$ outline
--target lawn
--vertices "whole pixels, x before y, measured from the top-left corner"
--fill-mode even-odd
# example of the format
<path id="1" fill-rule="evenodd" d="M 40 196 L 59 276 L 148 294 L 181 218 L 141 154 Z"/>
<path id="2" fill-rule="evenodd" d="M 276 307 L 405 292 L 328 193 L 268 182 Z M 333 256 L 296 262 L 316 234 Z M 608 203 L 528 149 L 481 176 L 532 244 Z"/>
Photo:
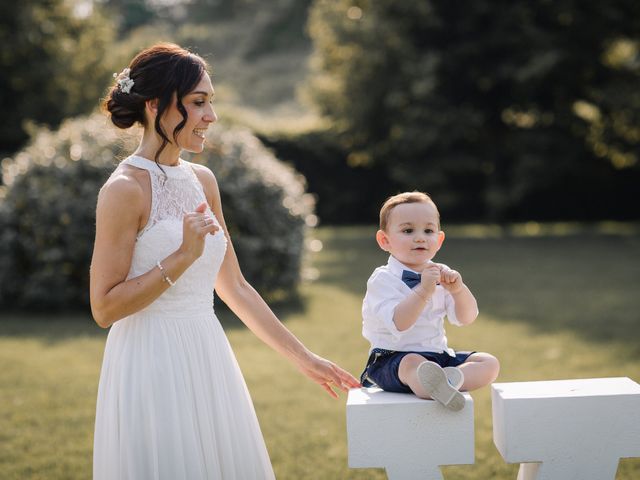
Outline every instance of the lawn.
<path id="1" fill-rule="evenodd" d="M 449 342 L 454 348 L 482 350 L 495 354 L 503 363 L 499 382 L 571 378 L 626 376 L 640 382 L 640 229 L 636 226 L 587 226 L 541 229 L 530 225 L 519 229 L 452 227 L 438 259 L 459 270 L 478 298 L 481 314 L 474 326 L 448 329 Z M 52 318 L 4 314 L 0 319 L 0 475 L 4 479 L 90 479 L 94 410 L 100 364 L 106 333 L 94 326 L 88 314 Z M 278 479 L 386 479 L 382 470 L 352 470 L 348 469 L 345 423 L 345 394 L 336 402 L 296 372 L 291 365 L 264 347 L 226 311 L 220 314 L 251 391 Z M 308 268 L 317 270 L 318 280 L 301 285 L 302 304 L 276 307 L 287 326 L 317 353 L 329 357 L 357 375 L 365 362 L 368 345 L 360 336 L 360 306 L 367 278 L 374 267 L 387 261 L 373 241 L 373 227 L 321 228 L 315 234 L 325 247 L 310 259 Z M 476 425 L 476 464 L 445 468 L 445 478 L 469 480 L 515 479 L 518 466 L 505 464 L 492 443 L 489 388 L 474 392 Z M 640 459 L 621 460 L 616 479 L 640 479 Z"/>

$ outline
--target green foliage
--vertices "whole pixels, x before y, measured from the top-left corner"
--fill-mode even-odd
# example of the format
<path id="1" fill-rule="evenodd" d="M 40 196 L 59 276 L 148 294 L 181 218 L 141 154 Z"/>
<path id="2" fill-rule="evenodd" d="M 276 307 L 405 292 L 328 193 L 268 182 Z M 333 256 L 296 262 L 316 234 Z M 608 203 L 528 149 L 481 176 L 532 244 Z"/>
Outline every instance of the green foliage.
<path id="1" fill-rule="evenodd" d="M 0 303 L 6 306 L 32 309 L 77 308 L 88 305 L 88 274 L 93 241 L 97 192 L 115 166 L 117 157 L 122 155 L 122 148 L 132 147 L 132 139 L 120 140 L 115 130 L 107 127 L 105 117 L 99 115 L 64 122 L 56 132 L 44 127 L 35 132 L 30 144 L 11 159 L 3 161 L 3 177 L 6 184 L 0 197 L 0 283 Z"/>
<path id="2" fill-rule="evenodd" d="M 64 118 L 93 110 L 109 79 L 110 70 L 103 57 L 113 41 L 113 27 L 96 5 L 90 12 L 79 10 L 80 3 L 58 0 L 27 0 L 18 2 L 2 2 L 0 9 L 0 41 L 3 45 L 0 67 L 3 73 L 0 77 L 0 106 L 5 114 L 0 121 L 0 151 L 13 152 L 29 138 L 24 125 L 27 120 L 55 126 Z M 84 2 L 85 7 L 93 4 Z"/>
<path id="3" fill-rule="evenodd" d="M 109 174 L 109 168 L 100 168 L 79 161 L 62 168 L 55 166 L 35 166 L 13 184 L 6 199 L 0 221 L 2 227 L 0 252 L 4 268 L 0 275 L 2 286 L 0 290 L 4 303 L 15 306 L 36 309 L 60 308 L 86 305 L 88 292 L 88 266 L 92 251 L 95 197 L 97 189 Z"/>
<path id="4" fill-rule="evenodd" d="M 303 82 L 307 71 L 306 60 L 310 51 L 311 43 L 305 28 L 310 0 L 240 0 L 225 1 L 197 0 L 187 5 L 187 17 L 178 29 L 173 28 L 172 36 L 178 44 L 192 47 L 212 64 L 215 84 L 221 86 L 219 97 L 222 102 L 232 102 L 243 107 L 253 107 L 263 112 L 282 105 L 298 107 L 295 100 L 297 86 Z M 277 110 L 274 115 L 281 116 L 282 111 Z"/>
<path id="5" fill-rule="evenodd" d="M 432 192 L 445 211 L 460 218 L 487 218 L 501 220 L 512 218 L 599 218 L 603 216 L 638 216 L 628 204 L 633 195 L 629 184 L 640 179 L 637 150 L 640 139 L 640 62 L 640 4 L 633 0 L 598 1 L 579 7 L 572 2 L 479 1 L 466 4 L 463 12 L 459 4 L 441 0 L 414 2 L 391 0 L 315 0 L 308 24 L 315 47 L 311 91 L 320 110 L 331 119 L 352 165 L 384 165 L 391 178 L 408 189 L 419 188 Z M 613 198 L 608 211 L 591 210 L 593 191 Z"/>
<path id="6" fill-rule="evenodd" d="M 146 0 L 102 0 L 111 17 L 114 18 L 118 28 L 119 34 L 122 35 L 138 27 L 152 23 L 154 23 L 167 7 L 161 3 L 154 4 Z"/>
<path id="7" fill-rule="evenodd" d="M 57 132 L 42 128 L 36 133 L 29 146 L 12 158 L 3 162 L 3 173 L 7 186 L 0 190 L 0 306 L 30 309 L 74 309 L 88 306 L 88 274 L 94 234 L 96 197 L 99 189 L 115 166 L 117 158 L 123 158 L 137 143 L 135 136 L 117 132 L 103 115 L 96 115 L 65 121 Z M 305 179 L 275 159 L 249 132 L 217 126 L 209 139 L 213 146 L 195 160 L 209 166 L 218 177 L 226 219 L 244 274 L 253 285 L 266 296 L 294 294 L 299 279 L 306 227 L 315 223 L 313 199 L 305 193 Z"/>
<path id="8" fill-rule="evenodd" d="M 388 177 L 383 165 L 350 167 L 347 162 L 348 153 L 331 130 L 315 129 L 299 133 L 289 133 L 275 132 L 258 135 L 260 139 L 268 147 L 273 149 L 277 157 L 289 163 L 307 179 L 309 191 L 317 196 L 316 212 L 321 220 L 333 224 L 370 224 L 377 221 L 379 209 L 389 192 L 399 189 Z M 381 184 L 386 189 L 380 189 Z"/>

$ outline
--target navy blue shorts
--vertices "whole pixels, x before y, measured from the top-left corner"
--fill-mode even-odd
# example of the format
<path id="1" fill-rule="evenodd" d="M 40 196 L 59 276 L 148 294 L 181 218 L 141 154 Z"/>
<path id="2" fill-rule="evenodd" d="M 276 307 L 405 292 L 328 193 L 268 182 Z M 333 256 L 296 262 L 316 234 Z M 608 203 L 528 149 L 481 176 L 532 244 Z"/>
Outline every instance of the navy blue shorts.
<path id="1" fill-rule="evenodd" d="M 433 352 L 401 352 L 378 349 L 374 349 L 371 353 L 366 366 L 361 376 L 361 384 L 366 387 L 377 386 L 386 391 L 404 393 L 412 393 L 411 389 L 401 381 L 398 375 L 399 367 L 401 361 L 403 357 L 411 353 L 417 354 L 422 356 L 427 360 L 432 361 L 443 367 L 454 367 L 463 364 L 473 352 L 463 351 L 457 352 L 455 356 L 451 356 L 446 352 L 441 353 Z"/>

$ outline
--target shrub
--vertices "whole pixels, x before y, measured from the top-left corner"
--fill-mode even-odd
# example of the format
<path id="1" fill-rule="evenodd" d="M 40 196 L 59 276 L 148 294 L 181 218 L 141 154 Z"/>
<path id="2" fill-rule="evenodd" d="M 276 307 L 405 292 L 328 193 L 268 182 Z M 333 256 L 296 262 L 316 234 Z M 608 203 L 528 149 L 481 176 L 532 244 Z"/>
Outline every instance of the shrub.
<path id="1" fill-rule="evenodd" d="M 101 114 L 66 121 L 56 132 L 43 128 L 34 132 L 29 146 L 12 158 L 3 160 L 3 174 L 6 184 L 0 192 L 0 302 L 3 306 L 33 310 L 86 308 L 88 304 L 88 273 L 93 243 L 97 192 L 117 163 L 117 158 L 124 158 L 135 146 L 137 137 L 114 130 Z M 313 197 L 305 193 L 305 179 L 272 156 L 249 131 L 217 125 L 208 140 L 212 147 L 193 160 L 211 167 L 218 179 L 227 223 L 245 276 L 267 298 L 282 293 L 293 294 L 299 278 L 306 228 L 315 222 Z"/>
<path id="2" fill-rule="evenodd" d="M 107 177 L 110 169 L 105 166 L 101 168 L 87 163 L 77 162 L 61 168 L 54 164 L 48 166 L 36 165 L 25 174 L 18 177 L 8 192 L 0 218 L 3 268 L 0 274 L 0 281 L 3 303 L 36 309 L 53 308 L 88 304 L 88 268 L 92 250 L 95 200 L 97 190 Z"/>

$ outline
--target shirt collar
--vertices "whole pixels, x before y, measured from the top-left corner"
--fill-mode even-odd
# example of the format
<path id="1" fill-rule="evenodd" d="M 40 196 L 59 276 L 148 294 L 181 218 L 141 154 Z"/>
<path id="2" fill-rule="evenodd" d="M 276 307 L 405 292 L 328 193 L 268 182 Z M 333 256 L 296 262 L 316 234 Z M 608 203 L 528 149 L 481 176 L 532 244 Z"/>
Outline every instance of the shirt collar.
<path id="1" fill-rule="evenodd" d="M 401 279 L 403 270 L 407 270 L 416 273 L 420 274 L 422 272 L 417 272 L 403 264 L 392 255 L 390 255 L 388 261 L 387 265 L 391 273 Z M 433 263 L 430 260 L 429 263 Z"/>

